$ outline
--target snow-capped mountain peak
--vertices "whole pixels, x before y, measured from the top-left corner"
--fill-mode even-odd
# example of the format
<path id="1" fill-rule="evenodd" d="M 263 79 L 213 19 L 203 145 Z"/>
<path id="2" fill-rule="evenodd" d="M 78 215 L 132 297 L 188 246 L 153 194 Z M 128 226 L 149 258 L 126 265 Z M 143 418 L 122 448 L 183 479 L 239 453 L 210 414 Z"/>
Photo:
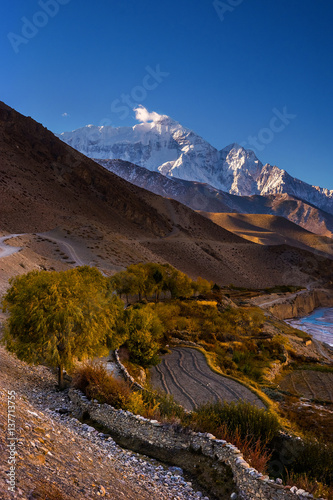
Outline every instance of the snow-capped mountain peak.
<path id="1" fill-rule="evenodd" d="M 333 191 L 313 186 L 291 177 L 287 172 L 269 164 L 263 165 L 252 150 L 247 150 L 235 142 L 219 151 L 197 134 L 166 115 L 148 111 L 143 105 L 134 109 L 138 123 L 132 127 L 118 127 L 106 126 L 98 127 L 91 125 L 69 132 L 65 132 L 59 135 L 62 140 L 89 157 L 97 159 L 121 159 L 170 177 L 209 184 L 216 189 L 241 196 L 278 194 L 287 193 L 307 201 L 324 210 L 333 213 Z"/>

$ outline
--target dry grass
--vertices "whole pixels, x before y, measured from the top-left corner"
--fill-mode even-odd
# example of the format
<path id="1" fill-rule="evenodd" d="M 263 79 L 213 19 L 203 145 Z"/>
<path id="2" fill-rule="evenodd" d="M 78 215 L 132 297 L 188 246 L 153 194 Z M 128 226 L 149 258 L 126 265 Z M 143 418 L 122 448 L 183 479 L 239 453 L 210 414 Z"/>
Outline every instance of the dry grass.
<path id="1" fill-rule="evenodd" d="M 272 454 L 267 448 L 266 444 L 260 440 L 256 440 L 248 436 L 242 437 L 237 427 L 235 431 L 229 430 L 225 423 L 216 430 L 216 437 L 223 439 L 231 443 L 241 450 L 246 461 L 253 467 L 260 472 L 264 474 L 267 472 L 268 464 Z"/>
<path id="2" fill-rule="evenodd" d="M 297 488 L 302 489 L 312 494 L 316 498 L 324 498 L 328 500 L 333 500 L 333 487 L 330 487 L 323 484 L 308 477 L 307 474 L 296 474 L 292 472 L 287 475 L 287 483 L 292 486 L 296 486 Z"/>
<path id="3" fill-rule="evenodd" d="M 174 402 L 172 397 L 168 395 L 159 394 L 155 391 L 134 391 L 129 383 L 115 379 L 111 374 L 107 372 L 105 366 L 99 363 L 86 363 L 78 367 L 73 374 L 73 386 L 85 393 L 89 398 L 98 400 L 101 403 L 106 403 L 117 409 L 124 409 L 136 414 L 142 415 L 146 418 L 155 419 L 168 421 L 179 417 L 185 412 L 182 408 Z"/>
<path id="4" fill-rule="evenodd" d="M 101 403 L 106 403 L 116 408 L 125 408 L 128 404 L 131 392 L 130 385 L 126 382 L 117 380 L 108 373 L 105 366 L 100 363 L 85 363 L 78 367 L 73 374 L 73 386 L 85 393 L 90 399 L 96 399 Z"/>

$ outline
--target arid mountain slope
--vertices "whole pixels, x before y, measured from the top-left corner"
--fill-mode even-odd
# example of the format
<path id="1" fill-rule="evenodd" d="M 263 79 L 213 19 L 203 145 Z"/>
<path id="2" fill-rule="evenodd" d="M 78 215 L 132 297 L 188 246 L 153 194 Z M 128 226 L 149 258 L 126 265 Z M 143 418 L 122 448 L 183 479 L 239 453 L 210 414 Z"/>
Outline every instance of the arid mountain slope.
<path id="1" fill-rule="evenodd" d="M 72 266 L 74 261 L 57 258 L 52 247 L 58 243 L 47 240 L 45 233 L 61 240 L 64 246 L 64 238 L 84 256 L 90 251 L 94 258 L 80 259 L 88 265 L 93 259 L 104 272 L 111 273 L 133 262 L 146 261 L 169 262 L 193 277 L 202 276 L 223 284 L 233 283 L 244 286 L 268 286 L 276 284 L 303 284 L 325 275 L 332 274 L 333 262 L 328 259 L 321 259 L 308 252 L 286 246 L 265 247 L 248 241 L 220 227 L 201 215 L 173 200 L 168 200 L 133 185 L 111 173 L 62 142 L 40 124 L 21 115 L 4 104 L 0 104 L 0 227 L 2 233 L 25 233 L 26 247 L 20 240 L 11 243 L 24 248 L 20 253 L 0 259 L 0 272 L 4 274 L 13 261 L 12 273 L 24 272 L 43 255 L 43 267 L 48 269 L 61 260 L 62 266 Z M 44 233 L 43 238 L 34 234 Z"/>
<path id="2" fill-rule="evenodd" d="M 237 196 L 217 189 L 207 184 L 164 176 L 158 172 L 153 172 L 145 168 L 123 160 L 105 160 L 101 159 L 96 161 L 105 168 L 135 185 L 165 197 L 172 198 L 195 210 L 199 211 L 228 213 L 233 212 L 255 214 L 270 214 L 284 217 L 310 231 L 324 236 L 333 237 L 333 215 L 305 201 L 286 193 L 269 195 Z"/>
<path id="3" fill-rule="evenodd" d="M 214 213 L 200 212 L 215 223 L 241 237 L 259 244 L 266 245 L 278 245 L 285 244 L 328 255 L 333 257 L 333 239 L 327 237 L 314 234 L 306 230 L 284 218 L 271 215 L 256 214 Z"/>

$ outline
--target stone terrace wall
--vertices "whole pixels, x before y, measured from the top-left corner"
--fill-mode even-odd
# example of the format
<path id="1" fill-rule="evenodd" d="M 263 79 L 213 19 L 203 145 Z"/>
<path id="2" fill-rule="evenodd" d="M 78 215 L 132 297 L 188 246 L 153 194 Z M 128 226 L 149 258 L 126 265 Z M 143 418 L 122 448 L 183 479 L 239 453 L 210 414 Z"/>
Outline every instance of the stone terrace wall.
<path id="1" fill-rule="evenodd" d="M 276 483 L 249 466 L 238 449 L 225 441 L 217 439 L 211 434 L 194 432 L 187 430 L 179 430 L 168 424 L 162 424 L 155 420 L 150 420 L 123 410 L 117 410 L 106 404 L 98 404 L 96 400 L 91 401 L 78 390 L 70 389 L 69 396 L 74 406 L 75 412 L 81 415 L 88 413 L 90 418 L 101 424 L 115 433 L 131 439 L 135 439 L 149 445 L 177 452 L 182 451 L 201 453 L 202 456 L 227 464 L 231 467 L 235 482 L 239 490 L 241 498 L 245 500 L 299 500 L 305 498 L 314 498 L 310 494 L 295 487 L 284 486 Z"/>
<path id="2" fill-rule="evenodd" d="M 134 388 L 140 390 L 144 390 L 144 387 L 143 387 L 135 381 L 135 380 L 129 373 L 123 364 L 121 363 L 118 352 L 117 348 L 114 352 L 115 362 L 119 370 L 122 374 L 125 380 L 131 383 Z"/>

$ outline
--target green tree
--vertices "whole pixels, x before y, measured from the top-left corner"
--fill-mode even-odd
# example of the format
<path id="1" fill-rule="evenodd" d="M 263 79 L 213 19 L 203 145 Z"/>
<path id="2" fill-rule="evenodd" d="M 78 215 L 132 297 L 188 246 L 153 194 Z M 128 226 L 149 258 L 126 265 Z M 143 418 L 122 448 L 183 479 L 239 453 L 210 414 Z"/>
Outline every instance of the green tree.
<path id="1" fill-rule="evenodd" d="M 126 296 L 127 304 L 129 301 L 129 295 L 134 295 L 139 294 L 140 287 L 139 286 L 139 280 L 137 276 L 133 272 L 125 271 L 121 271 L 110 278 L 109 283 L 110 288 L 116 291 L 120 298 L 123 294 Z"/>
<path id="2" fill-rule="evenodd" d="M 193 287 L 193 289 L 199 293 L 204 295 L 208 293 L 212 290 L 213 283 L 206 280 L 200 277 L 198 277 L 196 282 L 194 282 Z"/>
<path id="3" fill-rule="evenodd" d="M 143 297 L 147 298 L 154 295 L 157 303 L 162 292 L 171 294 L 171 298 L 185 297 L 189 297 L 197 293 L 206 293 L 210 291 L 212 284 L 206 280 L 199 277 L 197 281 L 194 281 L 185 274 L 168 264 L 146 263 L 147 264 L 140 263 L 128 266 L 127 271 L 122 271 L 114 275 L 109 281 L 110 287 L 120 295 L 125 294 L 128 300 L 128 295 L 138 295 L 140 302 Z"/>
<path id="4" fill-rule="evenodd" d="M 10 313 L 5 335 L 3 340 L 8 350 L 16 353 L 19 358 L 31 363 L 45 363 L 58 368 L 59 378 L 59 387 L 63 388 L 63 370 L 71 367 L 75 359 L 85 359 L 92 356 L 106 353 L 111 348 L 119 346 L 123 340 L 116 330 L 116 322 L 123 309 L 122 303 L 118 297 L 109 294 L 107 284 L 107 280 L 95 269 L 86 266 L 61 272 L 34 271 L 11 280 L 11 286 L 3 300 L 3 310 Z"/>
<path id="5" fill-rule="evenodd" d="M 160 295 L 163 290 L 166 277 L 165 270 L 163 266 L 159 264 L 153 263 L 147 263 L 149 280 L 151 292 L 155 294 L 155 303 L 159 300 Z"/>
<path id="6" fill-rule="evenodd" d="M 149 268 L 148 264 L 138 263 L 140 264 L 134 264 L 127 267 L 127 272 L 133 274 L 136 278 L 135 282 L 135 286 L 133 290 L 133 294 L 138 294 L 140 301 L 143 295 L 147 299 L 149 295 L 151 295 L 153 291 L 153 284 L 149 277 Z"/>
<path id="7" fill-rule="evenodd" d="M 143 307 L 133 307 L 126 310 L 124 314 L 124 319 L 120 328 L 119 334 L 127 338 L 126 345 L 130 353 L 130 358 L 133 362 L 145 367 L 157 364 L 159 361 L 157 354 L 160 347 L 160 342 L 163 332 L 163 326 L 156 314 L 151 308 Z"/>
<path id="8" fill-rule="evenodd" d="M 171 294 L 171 298 L 174 299 L 180 297 L 189 297 L 193 295 L 193 290 L 192 286 L 193 282 L 186 274 L 174 268 L 171 265 L 167 264 L 163 267 L 165 267 L 166 278 L 165 279 L 164 289 L 168 290 Z"/>

